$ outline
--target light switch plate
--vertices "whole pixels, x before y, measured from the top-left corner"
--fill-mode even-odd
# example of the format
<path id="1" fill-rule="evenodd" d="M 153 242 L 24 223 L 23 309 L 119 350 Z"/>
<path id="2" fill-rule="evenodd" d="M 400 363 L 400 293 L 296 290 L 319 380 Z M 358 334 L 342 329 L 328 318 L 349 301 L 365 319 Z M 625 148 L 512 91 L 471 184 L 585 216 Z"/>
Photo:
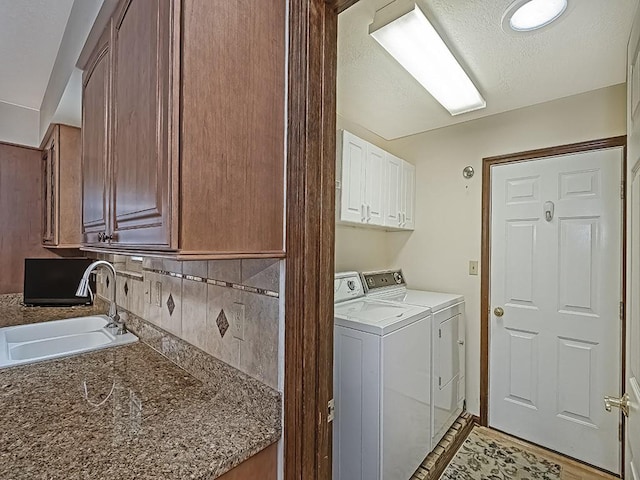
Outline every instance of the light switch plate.
<path id="1" fill-rule="evenodd" d="M 478 261 L 469 261 L 469 275 L 477 276 L 478 274 Z"/>
<path id="2" fill-rule="evenodd" d="M 244 340 L 244 334 L 245 312 L 245 305 L 241 303 L 233 303 L 232 308 L 233 336 L 238 339 L 242 341 Z"/>

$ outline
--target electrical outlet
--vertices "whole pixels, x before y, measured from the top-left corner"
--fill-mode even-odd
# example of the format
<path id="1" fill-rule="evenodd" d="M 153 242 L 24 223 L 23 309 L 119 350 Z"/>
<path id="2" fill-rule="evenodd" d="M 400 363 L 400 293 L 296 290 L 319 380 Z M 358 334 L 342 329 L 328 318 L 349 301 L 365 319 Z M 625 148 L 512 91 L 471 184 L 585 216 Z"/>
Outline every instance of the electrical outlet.
<path id="1" fill-rule="evenodd" d="M 234 303 L 232 307 L 233 336 L 234 337 L 242 341 L 244 340 L 244 334 L 245 312 L 245 305 L 241 303 Z"/>
<path id="2" fill-rule="evenodd" d="M 162 307 L 162 284 L 160 281 L 156 281 L 155 286 L 155 303 L 157 307 Z"/>
<path id="3" fill-rule="evenodd" d="M 472 275 L 477 276 L 478 274 L 478 261 L 469 261 L 469 275 Z"/>

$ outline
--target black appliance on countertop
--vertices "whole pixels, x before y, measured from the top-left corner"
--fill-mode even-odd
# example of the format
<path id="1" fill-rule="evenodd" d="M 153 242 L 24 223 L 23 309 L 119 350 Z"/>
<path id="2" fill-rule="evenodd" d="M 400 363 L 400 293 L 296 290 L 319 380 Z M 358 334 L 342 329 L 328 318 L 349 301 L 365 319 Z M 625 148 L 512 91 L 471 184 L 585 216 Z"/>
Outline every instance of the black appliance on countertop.
<path id="1" fill-rule="evenodd" d="M 28 306 L 61 306 L 92 305 L 92 296 L 77 297 L 75 293 L 85 270 L 94 260 L 87 258 L 26 258 L 24 272 L 24 304 Z M 91 291 L 95 292 L 95 280 L 92 275 L 90 282 Z"/>

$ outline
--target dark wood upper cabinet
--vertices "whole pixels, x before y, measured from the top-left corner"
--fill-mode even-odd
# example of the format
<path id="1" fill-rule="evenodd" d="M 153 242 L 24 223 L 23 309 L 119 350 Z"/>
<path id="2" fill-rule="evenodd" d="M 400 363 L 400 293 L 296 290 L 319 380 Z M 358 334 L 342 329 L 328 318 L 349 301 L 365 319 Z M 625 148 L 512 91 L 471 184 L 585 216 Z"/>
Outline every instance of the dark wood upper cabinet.
<path id="1" fill-rule="evenodd" d="M 44 141 L 42 161 L 42 205 L 42 245 L 48 248 L 77 248 L 82 245 L 81 206 L 82 202 L 81 193 L 81 136 L 80 129 L 66 125 L 52 124 Z"/>
<path id="2" fill-rule="evenodd" d="M 106 223 L 97 222 L 97 193 L 86 194 L 98 184 L 95 172 L 85 176 L 85 221 L 91 218 L 92 238 L 85 237 L 87 243 L 112 248 L 158 252 L 185 258 L 213 258 L 243 256 L 283 256 L 284 248 L 285 40 L 286 0 L 263 0 L 259 2 L 231 2 L 220 0 L 122 0 L 115 12 L 108 27 L 111 33 L 111 59 L 108 65 L 112 83 L 112 96 L 106 103 L 113 122 L 104 151 L 109 159 L 109 212 Z M 84 106 L 85 122 L 102 114 L 95 102 Z M 94 142 L 84 154 L 92 155 L 99 142 Z M 85 97 L 91 86 L 85 83 Z"/>
<path id="3" fill-rule="evenodd" d="M 110 32 L 106 31 L 102 36 L 83 74 L 82 129 L 82 231 L 84 244 L 99 244 L 98 234 L 101 239 L 107 228 L 109 207 L 109 178 L 108 173 L 109 145 L 108 140 L 109 136 L 110 72 Z"/>
<path id="4" fill-rule="evenodd" d="M 115 18 L 112 38 L 113 52 L 113 132 L 112 139 L 113 165 L 112 194 L 113 213 L 111 230 L 113 235 L 112 245 L 155 246 L 170 248 L 169 176 L 168 133 L 167 129 L 170 44 L 171 6 L 169 1 L 145 0 L 132 0 L 123 3 Z"/>

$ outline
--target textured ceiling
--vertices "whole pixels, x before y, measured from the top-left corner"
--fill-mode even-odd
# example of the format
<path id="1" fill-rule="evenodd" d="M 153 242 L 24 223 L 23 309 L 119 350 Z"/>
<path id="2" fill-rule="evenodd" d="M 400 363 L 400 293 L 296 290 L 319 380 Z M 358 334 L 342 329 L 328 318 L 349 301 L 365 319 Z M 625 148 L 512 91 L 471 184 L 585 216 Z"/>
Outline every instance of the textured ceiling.
<path id="1" fill-rule="evenodd" d="M 40 108 L 74 0 L 0 0 L 0 63 L 1 67 L 0 82 L 0 101 L 34 109 Z"/>
<path id="2" fill-rule="evenodd" d="M 453 117 L 438 103 L 368 35 L 368 27 L 376 10 L 387 4 L 390 0 L 361 0 L 339 16 L 338 43 L 338 79 L 337 98 L 339 115 L 364 127 L 386 139 L 392 139 L 625 82 L 626 78 L 626 47 L 637 0 L 570 0 L 567 12 L 554 24 L 538 31 L 525 34 L 505 33 L 501 26 L 502 14 L 513 0 L 418 0 L 434 25 L 463 66 L 487 101 L 486 109 Z"/>

